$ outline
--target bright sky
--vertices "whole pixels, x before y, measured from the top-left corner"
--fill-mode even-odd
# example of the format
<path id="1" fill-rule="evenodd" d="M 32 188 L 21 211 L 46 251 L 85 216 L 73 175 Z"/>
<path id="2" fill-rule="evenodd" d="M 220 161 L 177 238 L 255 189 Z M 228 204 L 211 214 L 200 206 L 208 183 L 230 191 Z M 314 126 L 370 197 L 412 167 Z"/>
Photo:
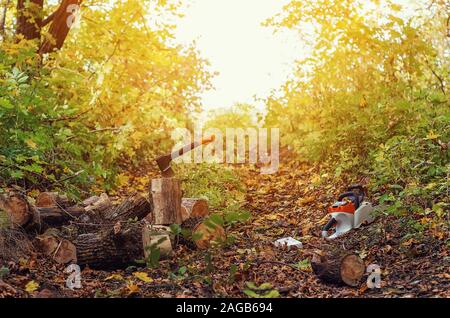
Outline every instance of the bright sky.
<path id="1" fill-rule="evenodd" d="M 302 48 L 298 46 L 299 42 L 294 33 L 272 34 L 272 29 L 260 26 L 264 20 L 281 11 L 283 6 L 289 0 L 191 0 L 192 4 L 187 10 L 184 18 L 179 24 L 176 36 L 178 41 L 182 43 L 190 43 L 195 40 L 202 56 L 210 61 L 213 71 L 218 71 L 219 75 L 214 78 L 213 83 L 215 89 L 208 92 L 203 96 L 203 103 L 206 110 L 217 108 L 230 107 L 237 102 L 245 102 L 254 103 L 254 96 L 261 97 L 266 97 L 272 89 L 280 87 L 291 73 L 294 60 L 302 55 Z"/>

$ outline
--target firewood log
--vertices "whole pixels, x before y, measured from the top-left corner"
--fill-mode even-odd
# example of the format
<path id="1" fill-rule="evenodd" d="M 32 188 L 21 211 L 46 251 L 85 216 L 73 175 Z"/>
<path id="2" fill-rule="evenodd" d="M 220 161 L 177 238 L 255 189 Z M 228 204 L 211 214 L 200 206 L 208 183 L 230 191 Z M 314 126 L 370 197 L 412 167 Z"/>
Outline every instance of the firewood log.
<path id="1" fill-rule="evenodd" d="M 155 225 L 163 225 L 182 224 L 182 211 L 181 206 L 182 194 L 180 182 L 178 179 L 172 178 L 163 178 L 161 179 L 153 179 L 151 185 L 151 197 L 153 202 L 154 208 L 153 214 L 148 218 L 149 222 Z"/>
<path id="2" fill-rule="evenodd" d="M 35 223 L 41 227 L 52 226 L 60 226 L 66 224 L 71 220 L 76 219 L 87 213 L 84 209 L 78 206 L 71 207 L 64 208 L 60 207 L 38 207 L 34 208 L 36 214 Z"/>
<path id="3" fill-rule="evenodd" d="M 363 260 L 357 255 L 342 251 L 334 251 L 332 252 L 326 252 L 325 255 L 314 255 L 311 265 L 314 272 L 318 278 L 325 282 L 340 285 L 345 284 L 354 287 L 358 286 L 365 272 L 365 266 Z"/>
<path id="4" fill-rule="evenodd" d="M 181 206 L 181 210 L 182 222 L 184 222 L 190 218 L 190 214 L 188 209 L 184 206 Z"/>
<path id="5" fill-rule="evenodd" d="M 39 194 L 39 195 L 36 199 L 35 206 L 44 208 L 61 207 L 66 208 L 74 205 L 74 202 L 70 201 L 67 196 L 63 195 L 61 195 L 57 192 L 44 192 Z"/>
<path id="6" fill-rule="evenodd" d="M 194 218 L 199 217 L 207 217 L 209 214 L 208 201 L 204 199 L 192 198 L 183 198 L 182 201 L 182 206 L 183 206 L 188 210 L 189 216 L 190 217 Z"/>
<path id="7" fill-rule="evenodd" d="M 152 214 L 153 208 L 153 203 L 141 195 L 137 194 L 130 197 L 117 206 L 104 212 L 104 219 L 110 222 L 125 221 L 132 220 L 139 221 Z"/>
<path id="8" fill-rule="evenodd" d="M 162 259 L 172 257 L 173 253 L 173 248 L 175 241 L 175 236 L 171 231 L 169 227 L 163 226 L 146 225 L 143 230 L 143 239 L 144 253 L 146 258 L 150 257 L 153 250 L 158 250 Z"/>
<path id="9" fill-rule="evenodd" d="M 102 215 L 104 212 L 112 208 L 112 203 L 110 199 L 107 194 L 103 193 L 99 197 L 95 196 L 87 199 L 83 201 L 82 205 L 84 206 L 86 212 L 88 212 L 92 214 Z"/>
<path id="10" fill-rule="evenodd" d="M 29 203 L 25 195 L 13 191 L 0 195 L 0 209 L 7 213 L 10 223 L 13 227 L 26 227 L 33 223 L 35 216 L 34 211 L 32 207 Z"/>
<path id="11" fill-rule="evenodd" d="M 134 264 L 136 261 L 144 258 L 143 236 L 143 229 L 147 222 L 142 221 L 137 223 L 126 223 L 94 233 L 80 235 L 73 244 L 76 246 L 77 264 L 81 266 L 87 265 L 92 268 L 97 269 L 105 269 L 120 268 Z"/>
<path id="12" fill-rule="evenodd" d="M 226 234 L 224 229 L 221 225 L 214 223 L 210 220 L 199 217 L 195 218 L 191 218 L 184 222 L 181 227 L 189 232 L 190 236 L 180 238 L 180 242 L 186 244 L 191 247 L 195 247 L 199 249 L 204 250 L 208 249 L 213 246 L 223 243 L 226 239 Z"/>
<path id="13" fill-rule="evenodd" d="M 54 261 L 60 264 L 77 263 L 76 250 L 75 245 L 71 242 L 63 238 L 59 237 L 58 232 L 53 229 L 49 229 L 43 234 L 36 237 L 38 249 L 44 254 L 51 257 Z"/>

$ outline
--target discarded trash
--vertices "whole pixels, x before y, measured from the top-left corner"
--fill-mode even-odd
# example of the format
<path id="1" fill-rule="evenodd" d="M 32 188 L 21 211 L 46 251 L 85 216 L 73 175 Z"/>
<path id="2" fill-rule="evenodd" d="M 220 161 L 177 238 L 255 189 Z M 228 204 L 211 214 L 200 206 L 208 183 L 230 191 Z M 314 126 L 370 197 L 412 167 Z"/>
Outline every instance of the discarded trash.
<path id="1" fill-rule="evenodd" d="M 287 237 L 278 240 L 274 242 L 274 245 L 277 247 L 286 247 L 289 249 L 294 247 L 297 248 L 301 248 L 303 247 L 301 242 L 291 237 Z"/>

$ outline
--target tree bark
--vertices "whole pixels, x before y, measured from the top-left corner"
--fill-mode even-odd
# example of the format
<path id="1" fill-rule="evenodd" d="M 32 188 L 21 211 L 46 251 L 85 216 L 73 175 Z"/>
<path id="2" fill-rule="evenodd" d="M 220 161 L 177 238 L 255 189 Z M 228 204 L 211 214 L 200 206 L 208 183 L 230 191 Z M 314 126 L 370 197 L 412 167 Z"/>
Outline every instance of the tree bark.
<path id="1" fill-rule="evenodd" d="M 11 0 L 7 0 L 4 5 L 2 9 L 2 15 L 0 19 L 0 36 L 2 36 L 4 40 L 5 30 L 6 18 L 10 3 Z"/>
<path id="2" fill-rule="evenodd" d="M 139 221 L 152 214 L 153 208 L 152 203 L 141 195 L 138 194 L 130 197 L 116 207 L 109 210 L 105 212 L 104 216 L 105 220 L 110 222 L 125 221 L 132 220 Z"/>
<path id="3" fill-rule="evenodd" d="M 318 277 L 320 279 L 325 282 L 340 285 L 345 284 L 354 287 L 358 286 L 365 272 L 365 266 L 363 260 L 358 255 L 352 254 L 348 254 L 348 252 L 342 251 L 336 251 L 332 252 L 328 252 L 325 256 L 317 256 L 316 254 L 311 263 L 313 271 Z"/>
<path id="4" fill-rule="evenodd" d="M 77 264 L 81 266 L 87 265 L 92 268 L 99 269 L 104 269 L 121 268 L 135 263 L 136 261 L 144 258 L 143 238 L 142 233 L 146 222 L 138 222 L 140 223 L 128 224 L 120 228 L 112 228 L 95 233 L 80 235 L 74 243 L 76 247 L 77 255 Z"/>
<path id="5" fill-rule="evenodd" d="M 43 0 L 18 0 L 17 5 L 17 14 L 16 33 L 22 35 L 26 40 L 40 39 L 43 9 Z"/>
<path id="6" fill-rule="evenodd" d="M 82 202 L 82 205 L 88 213 L 102 215 L 108 210 L 112 208 L 112 203 L 107 194 L 103 193 L 99 197 L 95 196 L 88 199 Z"/>
<path id="7" fill-rule="evenodd" d="M 182 224 L 182 211 L 181 206 L 182 194 L 180 180 L 173 178 L 163 178 L 161 179 L 153 179 L 151 185 L 151 195 L 154 206 L 154 210 L 152 216 L 147 219 L 154 225 L 163 225 Z"/>
<path id="8" fill-rule="evenodd" d="M 62 1 L 56 12 L 53 15 L 49 29 L 47 34 L 39 50 L 40 54 L 50 53 L 56 50 L 61 49 L 72 26 L 71 22 L 74 13 L 72 9 L 78 8 L 81 4 L 82 0 L 62 0 Z"/>
<path id="9" fill-rule="evenodd" d="M 63 225 L 67 223 L 71 220 L 77 219 L 86 214 L 86 212 L 84 208 L 77 206 L 74 206 L 65 208 L 59 207 L 35 207 L 34 210 L 36 216 L 34 222 L 41 227 L 50 226 L 59 226 Z"/>

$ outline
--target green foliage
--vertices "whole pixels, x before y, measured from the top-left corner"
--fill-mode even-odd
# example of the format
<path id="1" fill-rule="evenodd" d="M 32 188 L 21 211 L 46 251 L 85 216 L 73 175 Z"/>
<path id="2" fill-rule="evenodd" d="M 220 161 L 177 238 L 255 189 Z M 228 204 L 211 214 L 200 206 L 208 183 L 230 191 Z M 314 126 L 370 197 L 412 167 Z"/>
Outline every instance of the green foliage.
<path id="1" fill-rule="evenodd" d="M 370 7 L 366 1 L 353 0 L 336 2 L 321 0 L 317 1 L 293 1 L 287 5 L 282 13 L 266 23 L 278 29 L 286 28 L 299 30 L 306 45 L 311 48 L 311 55 L 298 63 L 295 77 L 287 82 L 282 89 L 282 94 L 270 97 L 267 102 L 269 112 L 266 119 L 267 124 L 281 128 L 283 143 L 298 153 L 301 159 L 319 163 L 339 177 L 344 174 L 359 180 L 362 175 L 372 175 L 372 189 L 395 197 L 388 211 L 397 215 L 404 215 L 408 210 L 413 214 L 437 204 L 449 204 L 443 202 L 448 186 L 449 155 L 448 151 L 450 110 L 444 78 L 448 78 L 449 66 L 444 47 L 447 40 L 445 30 L 445 18 L 438 3 L 431 4 L 432 8 L 422 8 L 416 12 L 407 14 L 400 6 L 390 1 L 382 3 L 373 0 Z M 312 32 L 302 32 L 302 25 L 313 23 Z"/>
<path id="2" fill-rule="evenodd" d="M 0 270 L 0 280 L 1 280 L 10 273 L 10 272 L 9 268 L 5 267 L 1 267 Z"/>
<path id="3" fill-rule="evenodd" d="M 245 189 L 237 173 L 232 167 L 216 164 L 185 164 L 178 166 L 178 174 L 182 180 L 183 190 L 183 197 L 189 197 L 204 198 L 208 200 L 210 208 L 214 213 L 218 213 L 222 216 L 222 220 L 215 220 L 221 224 L 224 222 L 233 223 L 247 220 L 250 214 L 241 207 L 245 201 Z"/>
<path id="4" fill-rule="evenodd" d="M 155 0 L 143 1 L 131 0 L 109 4 L 100 2 L 83 6 L 80 27 L 71 29 L 61 51 L 40 57 L 37 52 L 36 43 L 14 38 L 15 20 L 12 15 L 15 11 L 9 10 L 4 36 L 1 40 L 0 59 L 0 187 L 15 184 L 27 188 L 62 190 L 78 196 L 84 191 L 101 191 L 113 189 L 117 183 L 117 172 L 125 167 L 130 170 L 145 165 L 159 151 L 170 147 L 170 133 L 173 128 L 186 126 L 189 122 L 187 114 L 191 111 L 199 108 L 199 93 L 208 86 L 210 74 L 204 61 L 200 59 L 194 47 L 174 45 L 172 40 L 173 26 L 166 22 L 150 25 L 149 20 L 158 21 L 179 14 L 180 2 L 176 0 L 163 1 Z"/>

